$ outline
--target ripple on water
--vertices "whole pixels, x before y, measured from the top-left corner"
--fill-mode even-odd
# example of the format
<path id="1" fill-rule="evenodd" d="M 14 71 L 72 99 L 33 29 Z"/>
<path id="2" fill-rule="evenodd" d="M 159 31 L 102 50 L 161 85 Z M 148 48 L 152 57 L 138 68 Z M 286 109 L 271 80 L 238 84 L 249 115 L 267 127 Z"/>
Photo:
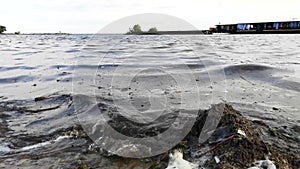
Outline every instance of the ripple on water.
<path id="1" fill-rule="evenodd" d="M 26 66 L 15 66 L 13 67 L 0 67 L 0 72 L 5 71 L 16 70 L 20 69 L 21 70 L 31 70 L 36 69 L 36 67 Z"/>
<path id="2" fill-rule="evenodd" d="M 13 54 L 14 55 L 30 55 L 34 54 L 41 53 L 41 51 L 37 51 L 33 52 L 21 52 Z"/>
<path id="3" fill-rule="evenodd" d="M 0 84 L 8 84 L 12 83 L 25 82 L 29 82 L 35 80 L 36 78 L 35 76 L 23 75 L 19 76 L 4 78 L 0 78 Z"/>
<path id="4" fill-rule="evenodd" d="M 67 53 L 76 53 L 80 52 L 80 50 L 75 49 L 64 51 Z"/>
<path id="5" fill-rule="evenodd" d="M 24 58 L 16 58 L 13 60 L 24 60 Z"/>
<path id="6" fill-rule="evenodd" d="M 212 42 L 218 50 L 213 50 L 209 44 L 197 36 L 179 36 L 190 42 L 191 46 L 184 47 L 178 42 L 171 39 L 148 36 L 131 36 L 121 42 L 122 36 L 99 35 L 99 43 L 83 45 L 88 41 L 89 36 L 75 35 L 65 36 L 34 36 L 28 35 L 28 37 L 20 36 L 10 36 L 7 41 L 2 41 L 0 52 L 4 58 L 1 62 L 0 69 L 1 99 L 8 97 L 0 106 L 8 104 L 7 112 L 10 116 L 0 120 L 6 121 L 8 130 L 3 137 L 0 133 L 0 154 L 7 154 L 17 150 L 26 150 L 21 153 L 29 161 L 28 166 L 33 167 L 35 162 L 41 166 L 55 163 L 56 157 L 60 158 L 66 156 L 73 161 L 78 161 L 77 154 L 82 153 L 83 146 L 74 147 L 74 142 L 79 139 L 62 139 L 56 142 L 55 140 L 71 130 L 71 126 L 79 121 L 72 102 L 73 96 L 62 96 L 61 93 L 69 93 L 68 83 L 72 83 L 72 74 L 74 69 L 82 69 L 101 74 L 95 78 L 101 85 L 97 86 L 100 92 L 97 101 L 103 113 L 114 112 L 114 103 L 110 96 L 103 93 L 110 90 L 110 85 L 106 85 L 106 72 L 113 70 L 120 66 L 126 70 L 134 70 L 138 66 L 147 69 L 158 65 L 165 70 L 179 74 L 187 70 L 196 72 L 200 80 L 199 84 L 209 84 L 210 77 L 217 76 L 225 71 L 227 83 L 228 97 L 228 102 L 235 102 L 235 107 L 246 110 L 259 119 L 276 116 L 281 113 L 285 117 L 299 118 L 299 107 L 297 94 L 300 90 L 300 83 L 292 78 L 285 78 L 285 76 L 300 77 L 290 72 L 285 72 L 280 68 L 285 66 L 292 69 L 299 66 L 299 36 L 290 36 L 266 37 L 271 43 L 266 43 L 258 39 L 266 39 L 263 35 L 255 36 L 211 36 Z M 112 126 L 129 136 L 141 135 L 148 131 L 149 135 L 155 135 L 151 127 L 163 126 L 167 128 L 173 119 L 168 119 L 166 115 L 156 119 L 155 124 L 138 128 L 140 124 L 131 123 L 130 119 L 119 115 L 117 111 L 109 122 Z M 146 100 L 143 96 L 133 95 L 131 104 L 142 111 L 148 107 Z M 149 71 L 141 75 L 141 79 L 154 79 L 158 78 L 167 80 L 167 73 Z M 106 56 L 107 62 L 95 63 L 78 62 L 76 66 L 72 65 L 74 58 L 84 60 L 97 60 L 99 56 Z M 176 89 L 171 88 L 166 92 L 170 97 L 172 106 L 176 107 L 179 102 L 175 96 L 179 95 Z M 11 157 L 4 157 L 16 164 L 21 160 L 25 160 L 14 155 L 19 153 L 14 152 Z M 127 133 L 121 129 L 128 124 L 136 127 L 133 133 Z M 115 89 L 127 97 L 131 89 L 125 88 Z M 159 90 L 155 89 L 152 94 L 158 98 L 162 97 Z M 37 87 L 31 87 L 31 83 L 25 83 L 39 79 Z M 49 153 L 48 157 L 37 159 L 35 154 L 46 154 Z M 68 146 L 76 148 L 59 152 L 58 149 L 63 149 Z M 9 105 L 9 100 L 25 98 L 19 102 L 13 100 Z M 82 98 L 82 106 L 86 106 L 86 98 Z M 45 100 L 35 101 L 34 97 L 41 97 Z M 277 111 L 272 111 L 272 106 L 281 108 Z M 280 118 L 268 121 L 272 121 L 277 125 Z M 58 91 L 57 97 L 50 95 Z M 211 74 L 204 73 L 205 67 Z M 82 46 L 85 52 L 79 54 Z M 289 38 L 294 39 L 293 43 L 289 43 Z M 168 114 L 176 116 L 176 111 Z M 97 120 L 96 113 L 92 120 Z M 240 99 L 240 96 L 244 97 L 247 101 Z M 97 153 L 95 157 L 103 158 Z M 284 44 L 291 45 L 287 49 Z M 16 146 L 11 146 L 12 142 L 16 143 Z M 111 51 L 112 44 L 116 45 Z M 289 113 L 292 109 L 295 113 Z M 74 156 L 70 153 L 74 150 Z M 63 166 L 68 164 L 64 161 Z M 37 62 L 39 66 L 34 67 Z"/>

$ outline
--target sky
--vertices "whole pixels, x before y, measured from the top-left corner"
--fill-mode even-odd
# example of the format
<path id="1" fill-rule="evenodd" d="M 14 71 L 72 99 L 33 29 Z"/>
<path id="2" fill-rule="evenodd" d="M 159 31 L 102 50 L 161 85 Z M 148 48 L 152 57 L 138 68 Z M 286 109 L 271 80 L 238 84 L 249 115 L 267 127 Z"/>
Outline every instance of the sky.
<path id="1" fill-rule="evenodd" d="M 55 33 L 59 32 L 72 33 L 96 33 L 104 27 L 122 18 L 137 14 L 148 13 L 159 13 L 173 16 L 181 19 L 193 25 L 198 29 L 207 29 L 217 24 L 249 22 L 271 21 L 292 20 L 300 20 L 300 0 L 1 0 L 0 11 L 0 25 L 7 26 L 7 32 L 14 32 L 19 31 L 22 33 Z"/>

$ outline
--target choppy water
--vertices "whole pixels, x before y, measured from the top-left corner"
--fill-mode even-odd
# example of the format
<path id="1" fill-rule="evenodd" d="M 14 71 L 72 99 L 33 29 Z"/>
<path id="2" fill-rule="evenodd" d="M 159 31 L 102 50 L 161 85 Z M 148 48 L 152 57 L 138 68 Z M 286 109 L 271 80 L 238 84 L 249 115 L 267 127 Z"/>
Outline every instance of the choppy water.
<path id="1" fill-rule="evenodd" d="M 96 36 L 86 35 L 0 35 L 0 102 L 1 108 L 0 143 L 0 167 L 20 165 L 31 167 L 35 164 L 54 166 L 67 165 L 72 162 L 67 160 L 55 161 L 64 155 L 75 156 L 82 156 L 80 151 L 71 147 L 81 146 L 87 148 L 85 139 L 81 138 L 77 139 L 59 138 L 69 130 L 75 130 L 74 126 L 78 121 L 72 101 L 73 94 L 82 97 L 84 101 L 77 100 L 79 106 L 92 96 L 96 96 L 98 102 L 108 109 L 103 109 L 104 112 L 116 107 L 121 114 L 128 117 L 142 119 L 144 123 L 151 121 L 163 113 L 168 114 L 177 109 L 192 110 L 209 108 L 213 103 L 228 102 L 250 119 L 262 119 L 271 125 L 278 126 L 297 126 L 300 120 L 299 110 L 300 90 L 300 35 L 252 35 L 174 36 L 142 36 L 100 35 Z M 40 160 L 24 158 L 29 155 L 43 156 Z M 141 115 L 137 114 L 134 109 L 145 113 Z M 55 153 L 62 154 L 54 158 Z M 17 159 L 24 159 L 16 164 Z M 151 107 L 151 103 L 159 107 Z M 128 102 L 133 107 L 128 107 Z"/>

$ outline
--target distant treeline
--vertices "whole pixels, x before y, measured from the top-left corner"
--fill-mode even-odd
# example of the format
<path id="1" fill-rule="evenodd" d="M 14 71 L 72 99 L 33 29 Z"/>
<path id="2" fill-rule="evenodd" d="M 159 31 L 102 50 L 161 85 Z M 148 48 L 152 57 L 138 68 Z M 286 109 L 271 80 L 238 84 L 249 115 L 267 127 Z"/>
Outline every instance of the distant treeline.
<path id="1" fill-rule="evenodd" d="M 138 24 L 137 24 L 132 27 L 134 28 L 129 28 L 129 32 L 128 30 L 127 34 L 137 34 L 148 33 L 152 33 L 154 34 L 158 32 L 157 28 L 155 27 L 150 28 L 147 32 L 143 31 L 142 30 L 140 25 Z"/>

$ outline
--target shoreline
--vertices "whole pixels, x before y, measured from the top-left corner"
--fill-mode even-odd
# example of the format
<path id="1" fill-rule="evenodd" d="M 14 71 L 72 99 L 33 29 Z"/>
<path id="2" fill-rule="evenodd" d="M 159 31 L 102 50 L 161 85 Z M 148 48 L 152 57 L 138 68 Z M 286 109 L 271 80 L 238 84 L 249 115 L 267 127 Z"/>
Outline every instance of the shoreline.
<path id="1" fill-rule="evenodd" d="M 230 167 L 241 168 L 247 168 L 253 166 L 256 160 L 263 160 L 267 158 L 273 161 L 277 168 L 299 168 L 300 158 L 297 154 L 297 149 L 291 150 L 284 148 L 283 143 L 293 143 L 298 144 L 295 137 L 285 141 L 286 132 L 268 125 L 264 120 L 252 120 L 248 119 L 229 105 L 223 104 L 212 105 L 210 110 L 200 110 L 196 121 L 187 136 L 171 150 L 181 148 L 184 153 L 184 159 L 192 162 L 200 167 L 211 168 L 226 168 Z M 78 168 L 87 167 L 108 169 L 113 166 L 118 166 L 124 169 L 129 166 L 136 167 L 160 169 L 165 169 L 168 164 L 167 152 L 152 157 L 137 159 L 121 157 L 107 152 L 94 144 L 79 124 L 75 124 L 68 127 L 55 130 L 54 134 L 28 135 L 25 137 L 17 133 L 11 132 L 7 120 L 11 119 L 12 115 L 4 112 L 25 112 L 29 114 L 35 113 L 25 104 L 31 105 L 31 102 L 35 102 L 40 105 L 55 104 L 59 103 L 57 107 L 53 110 L 51 109 L 45 110 L 41 108 L 36 110 L 35 112 L 43 113 L 52 112 L 56 110 L 62 109 L 67 106 L 72 108 L 72 95 L 58 95 L 34 99 L 34 100 L 27 103 L 22 102 L 22 106 L 16 102 L 10 101 L 9 104 L 0 101 L 0 116 L 2 120 L 0 127 L 1 132 L 5 133 L 6 139 L 0 137 L 3 141 L 9 138 L 13 144 L 9 146 L 0 145 L 1 167 L 13 167 L 18 166 L 12 161 L 27 159 L 18 165 L 25 166 L 32 166 L 31 162 L 40 163 L 40 166 L 63 166 L 67 168 Z M 209 112 L 211 113 L 220 108 L 217 107 L 225 105 L 222 118 L 219 120 L 217 128 L 209 139 L 199 145 L 198 141 L 199 135 L 203 127 Z M 123 117 L 117 117 L 113 121 L 115 127 L 119 128 L 123 128 Z M 63 157 L 69 159 L 56 164 L 57 157 Z M 64 148 L 57 147 L 55 145 L 63 146 Z M 78 157 L 85 159 L 82 162 Z M 105 167 L 108 163 L 110 167 Z"/>
<path id="2" fill-rule="evenodd" d="M 18 34 L 12 33 L 4 33 L 0 34 L 1 35 L 73 35 L 70 33 L 22 33 Z"/>

